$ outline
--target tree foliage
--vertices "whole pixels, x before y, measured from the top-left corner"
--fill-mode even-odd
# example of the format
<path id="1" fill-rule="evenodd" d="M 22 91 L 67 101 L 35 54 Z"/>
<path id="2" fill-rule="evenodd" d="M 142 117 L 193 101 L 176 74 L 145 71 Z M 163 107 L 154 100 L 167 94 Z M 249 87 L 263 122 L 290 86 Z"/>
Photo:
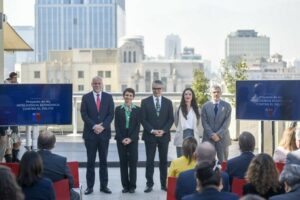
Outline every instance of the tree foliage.
<path id="1" fill-rule="evenodd" d="M 230 64 L 226 61 L 223 61 L 222 64 L 224 70 L 222 75 L 224 79 L 228 92 L 235 95 L 236 93 L 236 80 L 247 80 L 247 75 L 246 73 L 248 68 L 247 64 L 243 61 L 241 61 L 234 63 Z M 231 97 L 230 100 L 233 106 L 234 104 L 235 106 L 235 97 Z"/>
<path id="2" fill-rule="evenodd" d="M 194 69 L 193 81 L 192 85 L 192 89 L 194 90 L 198 105 L 201 106 L 207 101 L 208 101 L 209 97 L 209 81 L 205 76 L 204 71 L 200 70 L 201 69 L 196 69 L 195 71 Z"/>

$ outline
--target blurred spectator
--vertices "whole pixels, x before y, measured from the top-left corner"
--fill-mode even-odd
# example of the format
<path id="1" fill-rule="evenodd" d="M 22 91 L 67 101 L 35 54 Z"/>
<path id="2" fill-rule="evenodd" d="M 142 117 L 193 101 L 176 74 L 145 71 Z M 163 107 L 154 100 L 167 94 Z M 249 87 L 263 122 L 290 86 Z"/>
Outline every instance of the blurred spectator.
<path id="1" fill-rule="evenodd" d="M 244 131 L 239 137 L 239 146 L 241 153 L 240 155 L 236 157 L 229 160 L 228 159 L 227 166 L 227 172 L 229 176 L 230 184 L 232 184 L 232 180 L 234 176 L 235 177 L 242 179 L 244 178 L 249 165 L 254 156 L 253 152 L 255 147 L 255 139 L 253 135 L 249 132 Z"/>
<path id="2" fill-rule="evenodd" d="M 298 149 L 298 150 L 293 151 L 289 153 L 288 154 L 286 160 L 286 164 L 296 164 L 300 165 L 300 129 L 298 129 L 295 131 L 295 135 L 296 145 Z"/>
<path id="3" fill-rule="evenodd" d="M 24 198 L 24 196 L 21 189 L 17 183 L 14 176 L 11 172 L 10 169 L 4 166 L 0 165 L 0 199 L 3 200 L 23 200 Z"/>
<path id="4" fill-rule="evenodd" d="M 264 200 L 266 199 L 257 195 L 251 194 L 247 194 L 249 195 L 246 195 L 239 199 L 242 200 Z"/>
<path id="5" fill-rule="evenodd" d="M 197 140 L 193 137 L 188 137 L 183 141 L 182 148 L 183 155 L 180 157 L 172 161 L 169 168 L 168 177 L 170 176 L 174 177 L 178 177 L 179 174 L 183 171 L 189 170 L 194 168 L 196 164 L 196 159 L 195 161 L 194 153 L 196 149 L 197 145 Z"/>
<path id="6" fill-rule="evenodd" d="M 185 195 L 193 194 L 196 190 L 196 184 L 197 186 L 195 175 L 195 169 L 191 169 L 183 172 L 179 174 L 179 175 L 176 182 L 176 188 L 175 195 L 177 200 L 181 200 Z M 208 161 L 212 163 L 218 163 L 216 160 L 216 151 L 214 146 L 209 142 L 203 142 L 198 145 L 195 152 L 195 158 L 198 164 L 199 163 L 203 161 Z M 225 172 L 221 172 L 222 183 L 223 187 L 222 191 L 229 191 L 230 187 L 229 186 L 229 181 L 228 174 Z"/>
<path id="7" fill-rule="evenodd" d="M 279 179 L 281 183 L 284 183 L 286 193 L 284 194 L 274 196 L 269 199 L 272 200 L 298 200 L 300 196 L 300 165 L 294 164 L 287 164 L 281 174 Z"/>
<path id="8" fill-rule="evenodd" d="M 68 166 L 66 157 L 61 156 L 56 154 L 53 154 L 50 150 L 54 148 L 56 142 L 56 138 L 54 134 L 50 131 L 45 130 L 41 132 L 38 137 L 38 146 L 39 150 L 38 152 L 41 157 L 43 164 L 44 167 L 42 176 L 51 179 L 53 183 L 54 182 L 67 178 L 68 178 L 69 181 L 70 193 L 71 200 L 75 200 L 80 199 L 80 195 L 71 188 L 74 188 L 74 182 L 73 177 L 71 174 Z"/>
<path id="9" fill-rule="evenodd" d="M 222 188 L 221 173 L 221 167 L 216 163 L 218 162 L 213 163 L 209 161 L 203 161 L 199 163 L 198 164 L 196 168 L 197 188 L 197 192 L 193 194 L 188 195 L 182 198 L 184 200 L 205 200 L 209 199 L 228 200 L 236 200 L 240 198 L 235 194 L 227 192 L 220 192 Z"/>
<path id="10" fill-rule="evenodd" d="M 280 184 L 278 180 L 278 173 L 274 162 L 271 156 L 267 154 L 262 153 L 255 156 L 252 160 L 250 164 L 246 174 L 246 178 L 247 184 L 244 185 L 243 190 L 243 194 L 256 194 L 263 197 L 267 199 L 272 196 L 284 193 L 284 188 Z"/>
<path id="11" fill-rule="evenodd" d="M 25 195 L 25 200 L 31 200 L 35 199 L 44 200 L 55 200 L 55 194 L 53 186 L 51 180 L 50 180 L 46 178 L 42 178 L 42 174 L 43 164 L 41 158 L 37 152 L 31 151 L 27 151 L 23 156 L 20 163 L 20 168 L 19 172 L 18 181 L 19 184 L 22 188 L 23 192 Z"/>
<path id="12" fill-rule="evenodd" d="M 274 152 L 273 158 L 275 162 L 281 162 L 285 163 L 286 161 L 287 154 L 292 151 L 297 150 L 295 135 L 295 128 L 291 128 L 291 127 L 285 130 L 281 139 L 278 146 L 277 147 Z"/>

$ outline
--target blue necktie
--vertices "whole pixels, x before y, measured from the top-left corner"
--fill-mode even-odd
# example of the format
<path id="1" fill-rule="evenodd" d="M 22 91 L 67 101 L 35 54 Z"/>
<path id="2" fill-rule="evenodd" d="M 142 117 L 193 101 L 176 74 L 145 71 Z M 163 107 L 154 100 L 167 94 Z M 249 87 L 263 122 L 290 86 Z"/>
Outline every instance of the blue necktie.
<path id="1" fill-rule="evenodd" d="M 216 103 L 214 108 L 214 112 L 216 116 L 217 115 L 218 109 L 218 104 Z"/>

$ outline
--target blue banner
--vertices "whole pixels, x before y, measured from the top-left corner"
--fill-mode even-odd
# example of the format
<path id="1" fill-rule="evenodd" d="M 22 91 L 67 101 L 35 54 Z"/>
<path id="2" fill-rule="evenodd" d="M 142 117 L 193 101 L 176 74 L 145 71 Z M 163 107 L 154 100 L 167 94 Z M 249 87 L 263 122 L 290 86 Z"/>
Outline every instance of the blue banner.
<path id="1" fill-rule="evenodd" d="M 52 124 L 63 125 L 72 124 L 72 84 L 0 84 L 0 126 L 15 125 L 48 125 Z"/>
<path id="2" fill-rule="evenodd" d="M 300 80 L 268 80 L 264 81 L 260 80 L 253 80 L 249 81 L 236 81 L 236 118 L 239 119 L 262 120 L 279 120 L 296 121 L 300 120 L 300 95 L 299 91 L 300 87 Z"/>

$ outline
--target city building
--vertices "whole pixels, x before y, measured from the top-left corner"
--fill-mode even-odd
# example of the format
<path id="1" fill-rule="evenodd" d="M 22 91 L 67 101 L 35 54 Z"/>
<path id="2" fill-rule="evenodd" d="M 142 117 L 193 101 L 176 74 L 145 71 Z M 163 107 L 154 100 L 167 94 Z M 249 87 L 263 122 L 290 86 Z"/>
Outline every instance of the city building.
<path id="1" fill-rule="evenodd" d="M 35 6 L 35 45 L 36 61 L 43 61 L 47 60 L 48 52 L 56 50 L 86 49 L 109 48 L 117 48 L 119 38 L 125 35 L 125 0 L 37 0 Z"/>
<path id="2" fill-rule="evenodd" d="M 181 53 L 181 40 L 179 36 L 178 35 L 170 34 L 171 35 L 167 35 L 167 37 L 165 39 L 165 59 L 180 59 Z"/>
<path id="3" fill-rule="evenodd" d="M 228 35 L 225 41 L 225 58 L 229 63 L 233 63 L 237 61 L 244 60 L 250 68 L 253 64 L 255 64 L 260 63 L 261 59 L 268 59 L 270 56 L 270 38 L 266 36 L 259 36 L 255 30 L 236 30 L 238 31 L 232 33 Z"/>

